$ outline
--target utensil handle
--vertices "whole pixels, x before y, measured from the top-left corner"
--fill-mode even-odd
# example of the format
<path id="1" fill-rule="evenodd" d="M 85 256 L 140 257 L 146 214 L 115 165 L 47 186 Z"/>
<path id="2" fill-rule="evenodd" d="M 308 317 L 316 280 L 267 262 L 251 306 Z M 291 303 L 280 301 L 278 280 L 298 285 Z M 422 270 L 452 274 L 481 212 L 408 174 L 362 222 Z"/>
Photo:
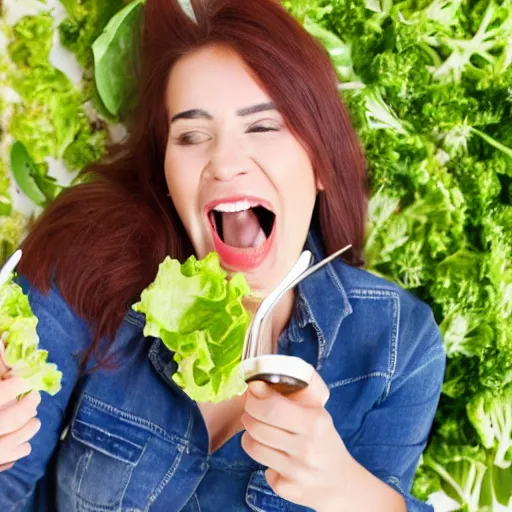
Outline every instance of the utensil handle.
<path id="1" fill-rule="evenodd" d="M 13 253 L 3 266 L 0 271 L 0 287 L 7 282 L 11 274 L 21 259 L 22 253 L 21 249 L 19 249 Z"/>
<path id="2" fill-rule="evenodd" d="M 302 380 L 289 376 L 270 373 L 259 374 L 249 378 L 246 382 L 258 381 L 262 381 L 267 383 L 274 389 L 283 395 L 287 395 L 305 388 L 308 384 Z"/>

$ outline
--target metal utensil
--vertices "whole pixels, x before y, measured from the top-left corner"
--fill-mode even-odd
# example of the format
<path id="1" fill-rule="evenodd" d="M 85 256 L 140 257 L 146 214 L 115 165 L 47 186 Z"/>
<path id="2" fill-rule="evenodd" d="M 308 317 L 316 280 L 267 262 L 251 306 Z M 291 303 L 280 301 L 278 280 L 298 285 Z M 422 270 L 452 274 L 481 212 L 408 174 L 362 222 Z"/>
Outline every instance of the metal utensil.
<path id="1" fill-rule="evenodd" d="M 22 255 L 22 251 L 20 249 L 13 253 L 4 265 L 0 271 L 0 287 L 4 285 L 8 280 L 11 274 L 14 270 L 20 260 Z M 0 338 L 0 360 L 4 361 L 3 360 L 3 354 L 5 350 L 4 342 L 1 336 Z M 4 372 L 0 373 L 0 380 L 8 375 L 11 369 L 3 362 L 3 366 L 8 369 Z"/>
<path id="2" fill-rule="evenodd" d="M 4 265 L 0 271 L 0 286 L 4 285 L 8 280 L 11 274 L 21 259 L 22 253 L 21 249 L 19 249 L 15 252 L 14 252 Z"/>
<path id="3" fill-rule="evenodd" d="M 313 367 L 299 357 L 275 354 L 260 355 L 261 339 L 266 331 L 265 326 L 271 312 L 282 296 L 325 265 L 351 248 L 351 243 L 310 267 L 313 255 L 308 251 L 304 251 L 290 271 L 280 283 L 275 290 L 262 301 L 252 319 L 245 337 L 242 358 L 242 366 L 246 382 L 257 380 L 265 381 L 270 384 L 281 393 L 286 394 L 306 387 L 309 383 L 313 374 Z"/>

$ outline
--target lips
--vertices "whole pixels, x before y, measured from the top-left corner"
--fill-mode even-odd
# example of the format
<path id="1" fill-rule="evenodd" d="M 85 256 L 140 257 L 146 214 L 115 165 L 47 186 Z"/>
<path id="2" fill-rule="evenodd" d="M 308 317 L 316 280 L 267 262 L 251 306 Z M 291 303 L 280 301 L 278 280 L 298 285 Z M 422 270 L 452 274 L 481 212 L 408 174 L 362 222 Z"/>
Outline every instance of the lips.
<path id="1" fill-rule="evenodd" d="M 205 213 L 212 236 L 215 251 L 218 253 L 223 266 L 240 271 L 250 271 L 255 269 L 261 265 L 271 252 L 275 238 L 276 226 L 276 219 L 274 219 L 271 231 L 264 242 L 256 247 L 234 247 L 225 243 L 218 232 L 214 216 L 212 210 L 216 209 L 225 212 L 243 211 L 251 208 L 262 207 L 271 212 L 274 211 L 272 205 L 267 201 L 257 197 L 241 196 L 218 199 L 207 204 L 205 208 Z"/>

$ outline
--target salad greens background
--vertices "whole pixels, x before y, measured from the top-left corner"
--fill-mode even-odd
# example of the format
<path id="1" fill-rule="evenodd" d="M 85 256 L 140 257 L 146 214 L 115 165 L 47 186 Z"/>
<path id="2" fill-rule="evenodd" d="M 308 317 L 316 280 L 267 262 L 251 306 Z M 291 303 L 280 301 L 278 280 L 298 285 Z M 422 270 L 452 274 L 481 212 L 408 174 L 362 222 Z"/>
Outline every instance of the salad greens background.
<path id="1" fill-rule="evenodd" d="M 490 511 L 511 510 L 512 502 L 512 0 L 290 0 L 283 3 L 327 49 L 338 72 L 341 92 L 366 150 L 372 182 L 372 193 L 366 248 L 368 269 L 406 288 L 430 304 L 442 329 L 449 359 L 441 402 L 430 440 L 415 480 L 414 493 L 421 498 L 446 497 L 437 510 Z M 74 184 L 76 172 L 103 155 L 107 143 L 116 139 L 132 97 L 133 72 L 126 64 L 142 9 L 143 0 L 11 0 L 4 3 L 3 39 L 0 66 L 2 136 L 0 142 L 0 260 L 4 261 L 20 241 L 33 218 L 67 186 Z"/>

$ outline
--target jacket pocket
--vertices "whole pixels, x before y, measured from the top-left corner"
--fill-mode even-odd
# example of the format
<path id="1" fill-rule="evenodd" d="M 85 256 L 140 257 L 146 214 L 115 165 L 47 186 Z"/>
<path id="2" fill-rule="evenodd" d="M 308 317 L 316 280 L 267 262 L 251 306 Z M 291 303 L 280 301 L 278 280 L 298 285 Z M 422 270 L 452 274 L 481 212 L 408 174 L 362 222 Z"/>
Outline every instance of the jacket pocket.
<path id="1" fill-rule="evenodd" d="M 252 473 L 248 485 L 246 495 L 246 503 L 251 511 L 262 512 L 314 512 L 312 509 L 293 503 L 277 495 L 268 484 L 265 478 L 264 470 L 259 470 Z"/>
<path id="2" fill-rule="evenodd" d="M 91 396 L 84 394 L 71 425 L 71 434 L 63 463 L 64 467 L 59 473 L 73 474 L 70 491 L 76 500 L 76 511 L 87 512 L 122 510 L 121 505 L 133 471 L 143 455 L 150 436 L 146 430 L 122 417 L 117 410 Z"/>

